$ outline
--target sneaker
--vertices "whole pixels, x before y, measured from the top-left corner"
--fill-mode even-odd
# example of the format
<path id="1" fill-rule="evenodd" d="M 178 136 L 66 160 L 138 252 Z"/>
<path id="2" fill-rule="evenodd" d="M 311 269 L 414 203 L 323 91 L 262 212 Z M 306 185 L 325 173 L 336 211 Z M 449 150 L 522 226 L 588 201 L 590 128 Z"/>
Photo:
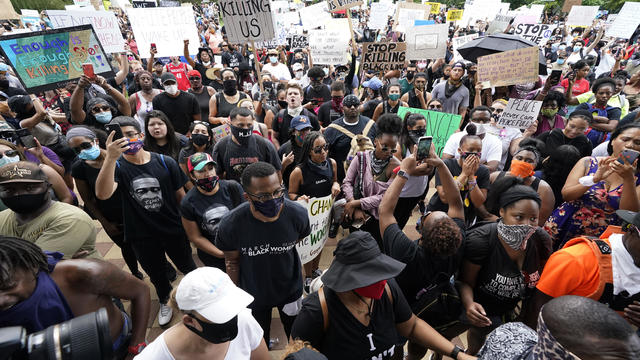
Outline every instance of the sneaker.
<path id="1" fill-rule="evenodd" d="M 171 307 L 165 304 L 160 303 L 160 307 L 158 313 L 158 322 L 160 326 L 162 326 L 166 325 L 171 321 L 173 313 L 173 311 Z"/>
<path id="2" fill-rule="evenodd" d="M 306 295 L 309 295 L 310 293 L 310 286 L 313 279 L 308 277 L 304 280 L 303 290 Z"/>
<path id="3" fill-rule="evenodd" d="M 314 279 L 321 276 L 324 272 L 322 270 L 318 269 L 317 269 L 312 272 L 312 278 Z"/>
<path id="4" fill-rule="evenodd" d="M 424 214 L 426 210 L 426 208 L 424 200 L 420 200 L 418 204 L 419 208 L 420 214 Z"/>

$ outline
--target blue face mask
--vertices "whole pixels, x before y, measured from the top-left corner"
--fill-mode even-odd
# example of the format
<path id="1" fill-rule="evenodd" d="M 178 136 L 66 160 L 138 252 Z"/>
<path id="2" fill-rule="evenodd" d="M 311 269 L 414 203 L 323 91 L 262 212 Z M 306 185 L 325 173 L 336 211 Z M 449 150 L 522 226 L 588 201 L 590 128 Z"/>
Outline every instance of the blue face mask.
<path id="1" fill-rule="evenodd" d="M 277 216 L 284 202 L 284 194 L 283 196 L 276 198 L 271 199 L 264 202 L 252 201 L 254 208 L 263 215 L 268 218 L 272 218 Z"/>
<path id="2" fill-rule="evenodd" d="M 14 163 L 19 161 L 19 156 L 7 157 L 9 156 L 2 156 L 0 159 L 0 166 L 2 166 L 10 163 Z"/>
<path id="3" fill-rule="evenodd" d="M 278 60 L 277 56 L 270 56 L 269 59 L 271 63 L 276 63 Z"/>
<path id="4" fill-rule="evenodd" d="M 560 58 L 557 60 L 557 64 L 561 65 L 564 64 L 565 60 L 565 59 Z"/>
<path id="5" fill-rule="evenodd" d="M 105 112 L 101 112 L 94 115 L 94 116 L 99 123 L 105 124 L 110 122 L 112 118 L 112 113 L 109 111 Z"/>
<path id="6" fill-rule="evenodd" d="M 89 149 L 83 150 L 78 154 L 78 158 L 79 158 L 83 160 L 94 160 L 98 158 L 100 154 L 100 150 L 98 146 L 94 145 Z"/>

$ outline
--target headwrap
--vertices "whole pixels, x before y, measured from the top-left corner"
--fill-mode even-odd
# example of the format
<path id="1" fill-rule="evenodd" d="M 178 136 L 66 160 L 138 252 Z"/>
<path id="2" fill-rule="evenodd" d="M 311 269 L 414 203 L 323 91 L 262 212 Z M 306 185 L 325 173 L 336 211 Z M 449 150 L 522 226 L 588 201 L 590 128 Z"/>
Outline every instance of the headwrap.
<path id="1" fill-rule="evenodd" d="M 541 200 L 537 192 L 530 187 L 523 185 L 519 186 L 515 186 L 509 189 L 502 194 L 499 199 L 499 204 L 500 208 L 504 208 L 511 204 L 523 199 L 530 199 L 535 201 L 539 204 L 541 204 Z"/>
<path id="2" fill-rule="evenodd" d="M 85 107 L 85 112 L 90 113 L 91 113 L 91 109 L 95 106 L 99 104 L 105 104 L 110 107 L 112 107 L 111 106 L 107 100 L 103 98 L 99 97 L 94 97 L 87 101 Z"/>
<path id="3" fill-rule="evenodd" d="M 90 129 L 84 126 L 72 126 L 67 132 L 66 137 L 67 143 L 71 139 L 75 137 L 81 136 L 86 137 L 92 139 L 92 140 L 96 138 L 96 134 Z"/>
<path id="4" fill-rule="evenodd" d="M 537 360 L 549 359 L 560 360 L 580 360 L 580 358 L 566 349 L 556 340 L 547 327 L 543 320 L 542 311 L 538 314 L 538 328 L 537 326 L 538 341 L 533 350 L 533 358 Z"/>

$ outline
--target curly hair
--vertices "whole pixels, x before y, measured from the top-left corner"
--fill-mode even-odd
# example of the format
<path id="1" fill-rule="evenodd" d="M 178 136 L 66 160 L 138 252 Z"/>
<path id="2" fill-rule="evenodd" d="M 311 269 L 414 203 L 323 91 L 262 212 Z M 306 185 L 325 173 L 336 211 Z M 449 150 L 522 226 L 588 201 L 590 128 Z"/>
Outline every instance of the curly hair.
<path id="1" fill-rule="evenodd" d="M 422 236 L 421 245 L 425 251 L 431 254 L 441 256 L 450 256 L 456 253 L 462 242 L 462 235 L 459 227 L 452 219 L 447 216 L 442 219 L 436 220 L 434 226 L 423 226 L 421 233 Z"/>
<path id="2" fill-rule="evenodd" d="M 376 122 L 376 137 L 380 137 L 385 134 L 400 136 L 402 129 L 402 120 L 395 114 L 390 113 L 381 115 L 379 119 Z"/>
<path id="3" fill-rule="evenodd" d="M 555 100 L 558 106 L 558 108 L 563 108 L 565 104 L 566 98 L 565 100 L 565 95 L 555 90 L 551 90 L 553 91 L 549 91 L 543 100 L 543 106 L 546 102 L 547 103 Z"/>
<path id="4" fill-rule="evenodd" d="M 283 351 L 282 360 L 286 359 L 289 355 L 293 354 L 305 348 L 310 349 L 316 352 L 318 351 L 309 343 L 309 342 L 298 339 L 295 340 L 289 343 Z"/>
<path id="5" fill-rule="evenodd" d="M 591 90 L 594 94 L 597 93 L 600 88 L 604 86 L 610 86 L 611 88 L 612 93 L 615 91 L 616 85 L 615 81 L 611 78 L 607 77 L 603 78 L 602 78 L 595 80 L 591 88 Z"/>

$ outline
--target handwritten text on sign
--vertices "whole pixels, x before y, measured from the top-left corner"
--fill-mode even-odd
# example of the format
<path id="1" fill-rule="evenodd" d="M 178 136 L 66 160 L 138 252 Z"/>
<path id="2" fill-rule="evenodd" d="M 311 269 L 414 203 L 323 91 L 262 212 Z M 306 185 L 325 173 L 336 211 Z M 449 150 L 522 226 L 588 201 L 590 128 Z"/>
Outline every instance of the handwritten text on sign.
<path id="1" fill-rule="evenodd" d="M 519 49 L 483 56 L 478 58 L 478 70 L 477 68 L 478 81 L 482 82 L 489 81 L 491 86 L 501 86 L 530 83 L 538 81 L 539 67 L 539 48 L 536 46 Z"/>
<path id="2" fill-rule="evenodd" d="M 514 33 L 525 39 L 533 42 L 542 47 L 546 45 L 550 38 L 557 25 L 545 24 L 524 24 L 522 23 L 515 26 Z"/>
<path id="3" fill-rule="evenodd" d="M 157 50 L 156 57 L 176 56 L 184 46 L 184 39 L 189 39 L 189 54 L 197 54 L 200 41 L 195 23 L 193 11 L 191 7 L 180 7 L 162 8 L 158 7 L 156 8 L 128 8 L 127 13 L 138 47 L 141 57 L 146 58 L 150 57 L 150 44 L 155 42 Z"/>
<path id="4" fill-rule="evenodd" d="M 530 127 L 537 118 L 542 105 L 542 101 L 517 99 L 511 98 L 498 121 L 498 125 L 506 127 L 518 128 L 519 129 L 524 130 Z"/>
<path id="5" fill-rule="evenodd" d="M 333 203 L 331 195 L 319 198 L 311 198 L 308 202 L 303 200 L 298 200 L 298 203 L 307 209 L 310 222 L 311 231 L 309 236 L 305 237 L 302 241 L 298 242 L 296 246 L 302 264 L 305 264 L 312 260 L 320 254 L 327 240 L 331 217 L 331 210 Z"/>
<path id="6" fill-rule="evenodd" d="M 328 8 L 330 12 L 346 9 L 357 6 L 364 4 L 362 0 L 327 0 Z"/>
<path id="7" fill-rule="evenodd" d="M 228 40 L 235 43 L 243 43 L 249 41 L 270 41 L 275 37 L 275 33 L 271 10 L 270 0 L 237 1 L 239 0 L 221 0 L 219 3 L 220 12 L 223 18 Z"/>
<path id="8" fill-rule="evenodd" d="M 608 36 L 629 39 L 633 34 L 640 23 L 640 3 L 636 2 L 626 2 L 613 22 L 606 32 Z"/>
<path id="9" fill-rule="evenodd" d="M 374 43 L 363 43 L 363 49 L 364 53 L 362 63 L 362 70 L 387 71 L 402 69 L 404 67 L 406 56 L 406 43 L 390 42 L 376 42 Z"/>
<path id="10" fill-rule="evenodd" d="M 404 119 L 406 112 L 423 114 L 427 122 L 426 131 L 424 135 L 433 137 L 433 142 L 436 153 L 441 156 L 445 145 L 450 136 L 459 128 L 462 117 L 459 115 L 425 110 L 421 109 L 405 107 L 399 107 L 397 115 L 402 119 Z"/>
<path id="11" fill-rule="evenodd" d="M 92 25 L 99 40 L 103 48 L 108 53 L 125 52 L 124 47 L 125 43 L 119 27 L 118 21 L 112 12 L 102 11 L 85 11 L 81 10 L 75 11 L 53 10 L 47 10 L 47 14 L 52 24 L 54 29 L 90 24 Z"/>
<path id="12" fill-rule="evenodd" d="M 449 10 L 447 13 L 447 21 L 454 21 L 461 20 L 463 16 L 463 10 L 457 10 L 453 9 L 455 10 Z"/>
<path id="13" fill-rule="evenodd" d="M 312 55 L 314 63 L 330 65 L 343 64 L 346 60 L 346 52 L 350 38 L 348 24 L 348 19 L 333 19 L 328 24 L 326 30 L 313 30 L 309 31 L 309 45 Z"/>
<path id="14" fill-rule="evenodd" d="M 26 90 L 32 93 L 64 87 L 68 82 L 78 79 L 83 73 L 82 63 L 93 63 L 94 72 L 105 77 L 115 76 L 102 48 L 90 25 L 83 25 L 77 27 L 4 36 L 0 40 L 0 48 L 16 71 Z"/>

